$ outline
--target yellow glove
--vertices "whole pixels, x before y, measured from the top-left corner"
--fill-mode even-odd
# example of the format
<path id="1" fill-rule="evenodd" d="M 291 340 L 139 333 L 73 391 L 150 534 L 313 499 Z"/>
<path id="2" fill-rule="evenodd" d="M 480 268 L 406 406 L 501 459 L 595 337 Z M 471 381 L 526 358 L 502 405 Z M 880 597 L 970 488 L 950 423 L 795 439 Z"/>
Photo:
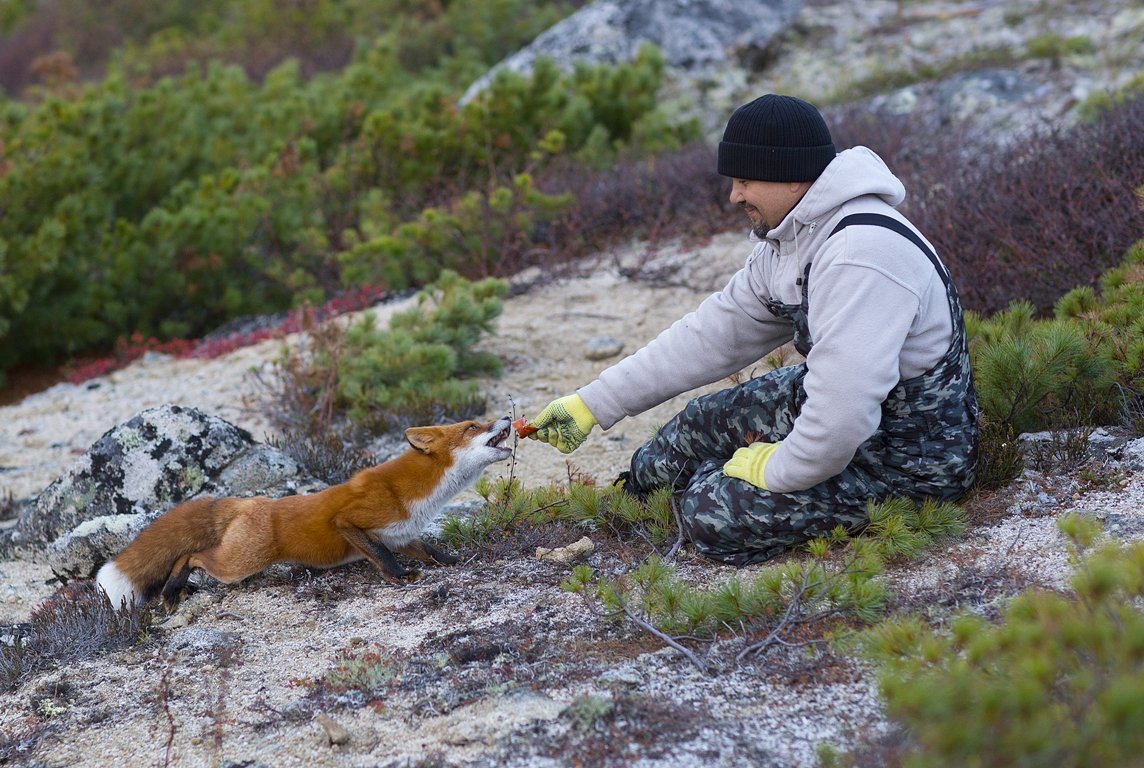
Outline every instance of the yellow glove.
<path id="1" fill-rule="evenodd" d="M 774 443 L 757 442 L 736 450 L 731 459 L 724 464 L 723 473 L 728 476 L 744 480 L 764 490 L 768 490 L 765 480 L 764 471 L 765 466 L 782 441 Z"/>
<path id="2" fill-rule="evenodd" d="M 577 393 L 557 399 L 545 407 L 530 424 L 539 429 L 528 437 L 546 442 L 555 447 L 562 453 L 570 453 L 580 446 L 585 440 L 597 421 Z"/>

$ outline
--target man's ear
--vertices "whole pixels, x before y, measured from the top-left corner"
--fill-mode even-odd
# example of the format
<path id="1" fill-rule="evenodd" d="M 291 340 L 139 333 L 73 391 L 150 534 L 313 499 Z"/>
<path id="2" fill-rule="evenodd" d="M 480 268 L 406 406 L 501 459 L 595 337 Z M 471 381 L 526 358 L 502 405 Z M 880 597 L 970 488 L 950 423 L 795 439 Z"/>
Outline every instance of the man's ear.
<path id="1" fill-rule="evenodd" d="M 430 454 L 435 439 L 434 432 L 431 428 L 425 427 L 411 427 L 406 429 L 404 434 L 407 441 L 413 448 L 426 454 Z"/>

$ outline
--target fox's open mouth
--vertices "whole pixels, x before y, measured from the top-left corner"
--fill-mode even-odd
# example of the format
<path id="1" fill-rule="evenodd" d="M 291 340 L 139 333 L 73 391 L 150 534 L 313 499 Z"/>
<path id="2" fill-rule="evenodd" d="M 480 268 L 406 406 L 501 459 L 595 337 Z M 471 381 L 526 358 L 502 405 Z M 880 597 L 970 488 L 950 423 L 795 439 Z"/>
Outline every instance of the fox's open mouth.
<path id="1" fill-rule="evenodd" d="M 507 446 L 501 445 L 508 439 L 511 432 L 511 424 L 505 423 L 504 427 L 498 430 L 489 440 L 487 444 L 491 447 L 503 449 L 501 450 L 512 451 Z"/>

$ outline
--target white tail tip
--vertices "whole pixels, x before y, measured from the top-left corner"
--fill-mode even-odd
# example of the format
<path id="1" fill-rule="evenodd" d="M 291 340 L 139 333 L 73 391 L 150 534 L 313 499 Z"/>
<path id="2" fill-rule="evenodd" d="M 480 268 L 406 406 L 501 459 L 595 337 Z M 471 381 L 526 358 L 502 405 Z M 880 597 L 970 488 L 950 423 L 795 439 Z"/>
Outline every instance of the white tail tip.
<path id="1" fill-rule="evenodd" d="M 96 583 L 107 595 L 113 607 L 118 609 L 135 605 L 140 602 L 130 579 L 115 565 L 114 561 L 109 561 L 101 567 L 96 577 Z"/>

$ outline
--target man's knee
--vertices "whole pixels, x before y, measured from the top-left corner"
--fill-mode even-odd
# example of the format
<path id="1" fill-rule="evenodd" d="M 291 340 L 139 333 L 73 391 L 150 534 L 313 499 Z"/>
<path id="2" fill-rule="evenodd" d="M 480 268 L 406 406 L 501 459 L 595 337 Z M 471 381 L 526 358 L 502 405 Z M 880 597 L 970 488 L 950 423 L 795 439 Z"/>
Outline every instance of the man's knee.
<path id="1" fill-rule="evenodd" d="M 783 524 L 776 518 L 773 495 L 742 481 L 722 475 L 721 467 L 705 467 L 708 471 L 699 475 L 680 497 L 680 517 L 684 535 L 703 556 L 740 566 L 774 557 L 789 545 L 789 535 L 783 536 Z"/>
<path id="2" fill-rule="evenodd" d="M 842 494 L 828 495 L 822 488 L 794 494 L 773 494 L 744 481 L 722 475 L 721 469 L 708 462 L 703 473 L 685 490 L 680 499 L 680 515 L 684 534 L 703 556 L 737 565 L 745 565 L 770 559 L 813 538 L 827 535 L 838 525 L 851 529 L 865 521 L 865 504 L 860 498 Z"/>

